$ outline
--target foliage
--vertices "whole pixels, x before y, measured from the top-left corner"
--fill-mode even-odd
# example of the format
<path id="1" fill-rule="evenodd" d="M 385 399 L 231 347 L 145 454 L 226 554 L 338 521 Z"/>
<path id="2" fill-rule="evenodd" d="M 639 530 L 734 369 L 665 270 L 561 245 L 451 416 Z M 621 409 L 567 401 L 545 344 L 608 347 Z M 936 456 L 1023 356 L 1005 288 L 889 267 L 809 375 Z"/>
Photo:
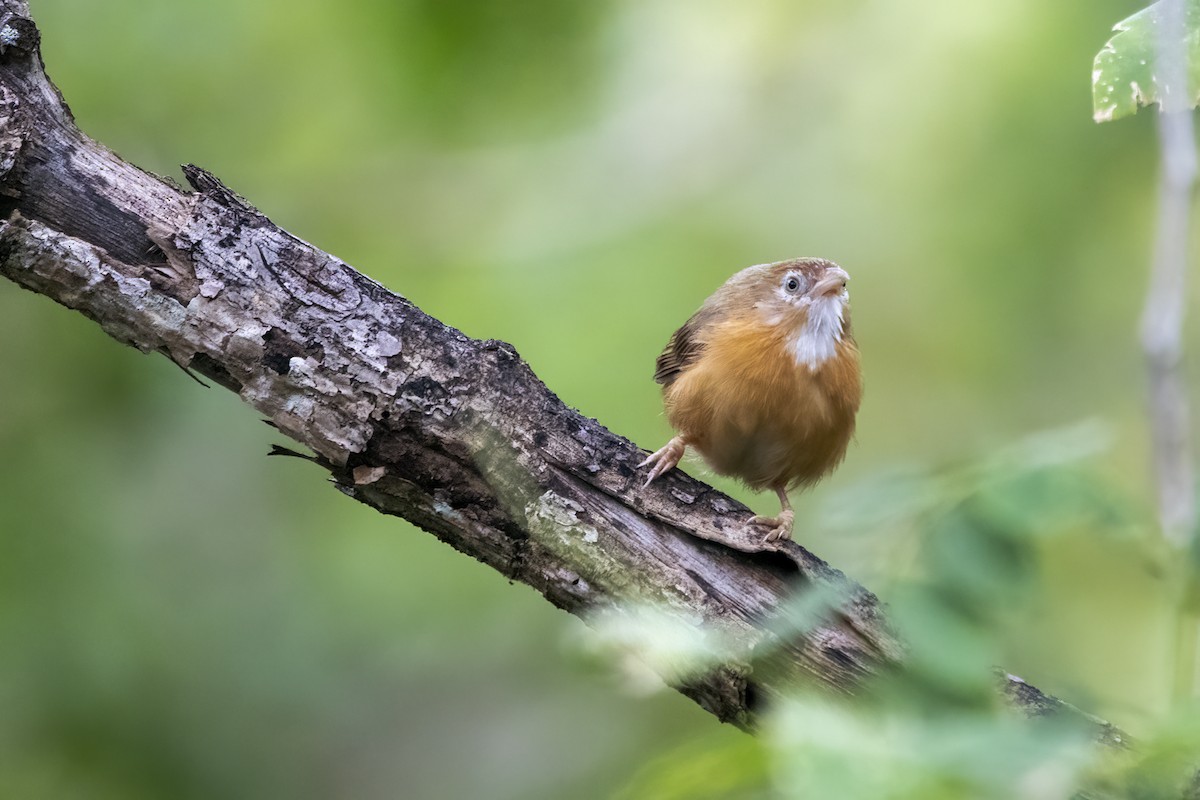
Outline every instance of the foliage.
<path id="1" fill-rule="evenodd" d="M 1115 34 L 1095 57 L 1092 78 L 1094 119 L 1098 122 L 1110 121 L 1133 114 L 1141 107 L 1164 103 L 1164 99 L 1182 94 L 1188 107 L 1194 107 L 1200 100 L 1200 3 L 1195 0 L 1182 0 L 1185 27 L 1183 48 L 1186 61 L 1186 87 L 1172 86 L 1159 64 L 1160 40 L 1163 36 L 1162 14 L 1164 2 L 1155 3 L 1114 25 Z"/>
<path id="2" fill-rule="evenodd" d="M 1112 751 L 1094 741 L 1095 732 L 1083 717 L 1026 719 L 997 701 L 995 665 L 1003 661 L 1006 641 L 1018 636 L 1028 616 L 1043 613 L 1045 576 L 1038 574 L 1039 551 L 1050 540 L 1084 529 L 1090 537 L 1127 539 L 1141 523 L 1138 512 L 1086 466 L 1108 437 L 1104 429 L 1090 423 L 1031 437 L 980 462 L 924 475 L 873 479 L 848 491 L 856 508 L 872 510 L 897 495 L 897 480 L 905 497 L 924 499 L 908 506 L 906 522 L 921 532 L 920 571 L 890 588 L 891 612 L 910 648 L 905 673 L 880 680 L 862 699 L 837 699 L 796 687 L 795 695 L 772 710 L 765 733 L 766 758 L 744 742 L 681 752 L 639 775 L 626 796 L 659 797 L 662 785 L 721 785 L 726 797 L 825 797 L 899 800 L 1058 799 L 1083 793 L 1090 797 L 1176 797 L 1200 763 L 1200 729 L 1187 702 L 1150 727 L 1133 752 Z M 749 748 L 744 765 L 712 784 L 703 777 Z M 823 609 L 797 602 L 791 608 L 799 615 L 824 613 Z M 683 760 L 696 761 L 696 772 L 681 778 Z M 677 662 L 686 649 L 671 648 Z M 808 624 L 804 618 L 792 621 L 798 629 Z"/>
<path id="3" fill-rule="evenodd" d="M 617 800 L 710 800 L 755 800 L 774 796 L 771 775 L 771 760 L 768 746 L 761 739 L 743 736 L 731 740 L 709 736 L 700 736 L 670 754 L 642 768 L 616 796 Z"/>

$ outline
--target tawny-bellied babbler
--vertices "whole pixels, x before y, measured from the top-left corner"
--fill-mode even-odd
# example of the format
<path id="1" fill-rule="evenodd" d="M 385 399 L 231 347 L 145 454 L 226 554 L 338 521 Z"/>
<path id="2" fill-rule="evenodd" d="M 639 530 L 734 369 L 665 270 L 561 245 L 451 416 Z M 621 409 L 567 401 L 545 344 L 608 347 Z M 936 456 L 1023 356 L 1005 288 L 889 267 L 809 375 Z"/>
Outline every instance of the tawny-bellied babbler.
<path id="1" fill-rule="evenodd" d="M 859 351 L 851 331 L 846 272 L 833 262 L 815 258 L 800 258 L 745 268 L 723 284 L 671 338 L 657 361 L 654 379 L 662 385 L 667 418 L 678 434 L 639 466 L 652 465 L 647 484 L 677 465 L 689 445 L 718 473 L 739 478 L 754 490 L 775 489 L 783 509 L 777 517 L 754 516 L 749 523 L 767 526 L 766 541 L 790 537 L 795 519 L 787 494 L 788 489 L 812 484 L 832 471 L 843 458 L 853 434 L 862 391 Z"/>

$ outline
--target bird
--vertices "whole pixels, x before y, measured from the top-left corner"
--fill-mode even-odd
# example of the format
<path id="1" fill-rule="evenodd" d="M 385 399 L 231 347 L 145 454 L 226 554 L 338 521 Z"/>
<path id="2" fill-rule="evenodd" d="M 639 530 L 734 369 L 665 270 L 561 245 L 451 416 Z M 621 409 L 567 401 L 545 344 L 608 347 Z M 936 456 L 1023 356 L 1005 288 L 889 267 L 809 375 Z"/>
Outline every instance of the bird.
<path id="1" fill-rule="evenodd" d="M 860 353 L 851 328 L 847 272 L 830 260 L 805 257 L 747 267 L 726 280 L 672 336 L 656 361 L 654 380 L 661 385 L 666 416 L 676 435 L 638 465 L 651 468 L 645 486 L 678 465 L 688 447 L 693 448 L 716 474 L 735 477 L 754 490 L 774 489 L 782 509 L 777 517 L 753 516 L 748 524 L 766 527 L 765 543 L 792 537 L 795 517 L 787 491 L 816 483 L 839 466 L 853 437 L 862 394 Z"/>

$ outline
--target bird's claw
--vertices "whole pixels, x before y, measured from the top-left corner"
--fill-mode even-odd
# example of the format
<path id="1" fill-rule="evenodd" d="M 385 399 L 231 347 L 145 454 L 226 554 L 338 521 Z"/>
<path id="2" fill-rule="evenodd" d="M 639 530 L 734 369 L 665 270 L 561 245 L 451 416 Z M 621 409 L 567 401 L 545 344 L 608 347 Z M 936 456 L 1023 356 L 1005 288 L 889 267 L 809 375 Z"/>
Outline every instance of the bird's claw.
<path id="1" fill-rule="evenodd" d="M 794 526 L 794 512 L 790 509 L 782 510 L 777 517 L 767 517 L 756 515 L 749 520 L 749 524 L 766 526 L 770 528 L 764 538 L 764 542 L 773 542 L 791 538 Z"/>
<path id="2" fill-rule="evenodd" d="M 665 445 L 638 464 L 639 469 L 652 464 L 652 468 L 643 486 L 646 487 L 658 477 L 672 469 L 679 463 L 685 451 L 686 443 L 682 437 L 677 436 L 673 438 Z"/>

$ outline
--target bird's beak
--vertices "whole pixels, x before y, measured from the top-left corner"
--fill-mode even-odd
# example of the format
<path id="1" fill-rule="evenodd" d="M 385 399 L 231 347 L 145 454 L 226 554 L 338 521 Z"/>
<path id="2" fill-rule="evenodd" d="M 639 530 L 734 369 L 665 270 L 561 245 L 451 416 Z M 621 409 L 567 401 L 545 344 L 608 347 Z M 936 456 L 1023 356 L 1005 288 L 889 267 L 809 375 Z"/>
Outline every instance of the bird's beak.
<path id="1" fill-rule="evenodd" d="M 842 293 L 849 278 L 849 274 L 839 267 L 829 267 L 822 277 L 812 288 L 809 293 L 813 297 L 827 297 Z"/>

